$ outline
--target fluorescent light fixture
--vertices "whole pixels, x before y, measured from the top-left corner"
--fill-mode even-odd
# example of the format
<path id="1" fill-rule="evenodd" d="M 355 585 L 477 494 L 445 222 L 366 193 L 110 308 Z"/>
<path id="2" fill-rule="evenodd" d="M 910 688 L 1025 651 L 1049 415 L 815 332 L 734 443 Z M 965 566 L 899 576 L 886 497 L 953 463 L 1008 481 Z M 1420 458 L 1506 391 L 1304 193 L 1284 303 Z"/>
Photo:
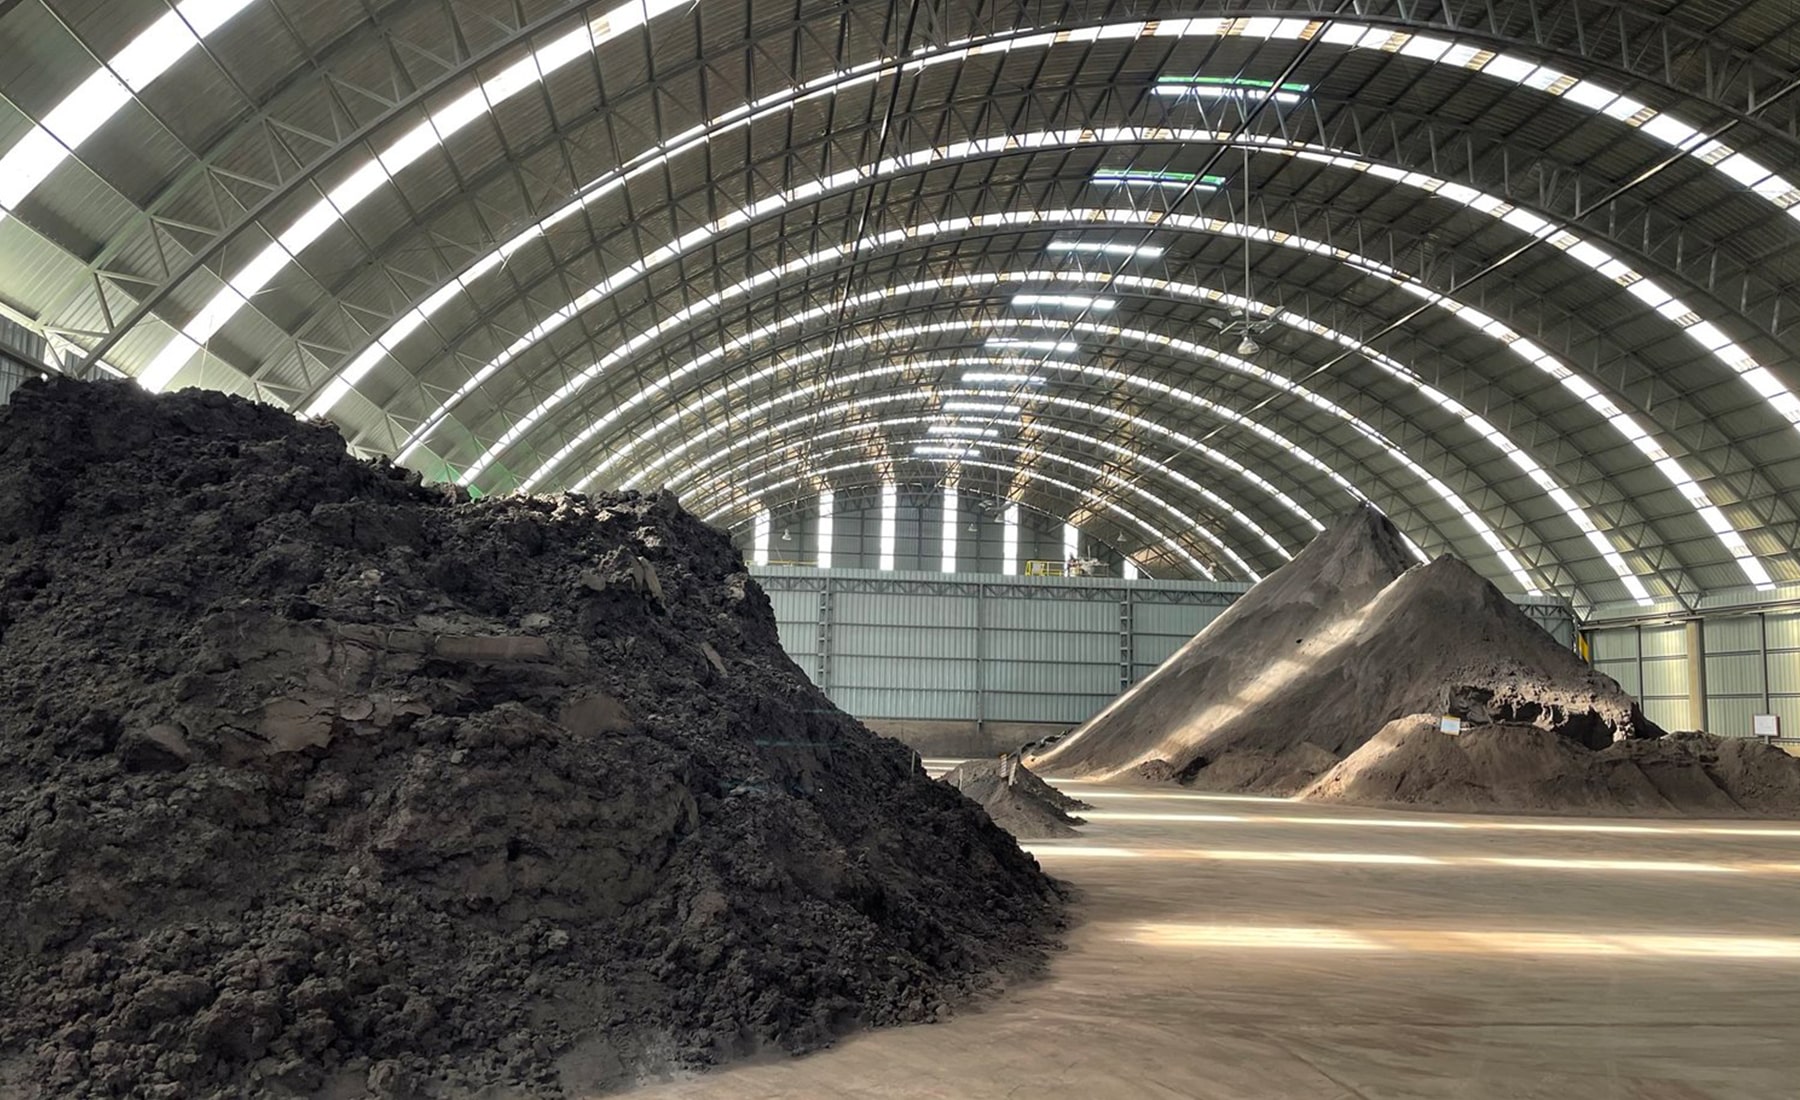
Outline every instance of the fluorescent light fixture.
<path id="1" fill-rule="evenodd" d="M 1157 187 L 1171 189 L 1191 189 L 1201 191 L 1214 191 L 1228 182 L 1224 177 L 1171 170 L 1129 169 L 1103 169 L 1095 172 L 1090 181 L 1096 184 Z"/>
<path id="2" fill-rule="evenodd" d="M 983 438 L 990 438 L 997 437 L 999 433 L 996 429 L 962 425 L 933 424 L 927 427 L 927 434 L 935 435 Z"/>
<path id="3" fill-rule="evenodd" d="M 973 401 L 952 400 L 943 403 L 943 410 L 953 412 L 989 414 L 995 416 L 1018 416 L 1022 410 L 1019 405 L 999 405 Z"/>
<path id="4" fill-rule="evenodd" d="M 1077 341 L 1020 338 L 1012 337 L 990 337 L 986 342 L 987 348 L 1009 348 L 1069 354 L 1077 352 L 1080 346 Z"/>
<path id="5" fill-rule="evenodd" d="M 1152 93 L 1166 97 L 1188 97 L 1221 99 L 1258 100 L 1266 98 L 1280 104 L 1295 104 L 1302 101 L 1310 86 L 1302 83 L 1284 82 L 1278 84 L 1272 81 L 1237 77 L 1174 76 L 1158 78 Z"/>
<path id="6" fill-rule="evenodd" d="M 1148 245 L 1136 245 L 1114 242 L 1096 242 L 1065 240 L 1053 240 L 1045 247 L 1050 251 L 1130 257 L 1157 258 L 1162 256 L 1166 250 L 1160 246 Z"/>
<path id="7" fill-rule="evenodd" d="M 922 444 L 916 446 L 913 453 L 920 456 L 968 457 L 979 457 L 982 453 L 980 449 L 970 446 L 957 446 Z"/>
<path id="8" fill-rule="evenodd" d="M 1110 311 L 1115 307 L 1116 301 L 1112 299 L 1085 295 L 1041 293 L 1019 293 L 1012 298 L 1012 304 L 1017 307 L 1046 307 L 1080 309 L 1091 309 L 1098 312 Z"/>
<path id="9" fill-rule="evenodd" d="M 1011 374 L 1000 372 L 970 372 L 963 375 L 962 380 L 965 384 L 984 385 L 1000 384 L 1009 386 L 1024 385 L 1043 385 L 1046 381 L 1043 377 Z"/>

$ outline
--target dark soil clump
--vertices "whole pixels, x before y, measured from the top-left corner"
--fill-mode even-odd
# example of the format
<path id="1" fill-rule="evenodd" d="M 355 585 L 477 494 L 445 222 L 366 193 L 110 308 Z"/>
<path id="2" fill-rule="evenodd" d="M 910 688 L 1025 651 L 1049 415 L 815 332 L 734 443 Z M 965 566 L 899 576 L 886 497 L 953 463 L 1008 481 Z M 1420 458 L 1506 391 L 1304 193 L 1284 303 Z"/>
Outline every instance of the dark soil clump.
<path id="1" fill-rule="evenodd" d="M 1058 889 L 972 802 L 922 774 L 909 751 L 838 712 L 779 650 L 770 605 L 727 540 L 662 494 L 467 501 L 394 466 L 351 459 L 337 431 L 238 399 L 194 391 L 155 399 L 128 385 L 26 384 L 0 414 L 0 838 L 0 1094 L 25 1096 L 260 1097 L 325 1094 L 547 1096 L 609 1088 L 766 1049 L 810 1050 L 855 1027 L 932 1019 L 954 1001 L 1040 964 L 1059 917 Z"/>

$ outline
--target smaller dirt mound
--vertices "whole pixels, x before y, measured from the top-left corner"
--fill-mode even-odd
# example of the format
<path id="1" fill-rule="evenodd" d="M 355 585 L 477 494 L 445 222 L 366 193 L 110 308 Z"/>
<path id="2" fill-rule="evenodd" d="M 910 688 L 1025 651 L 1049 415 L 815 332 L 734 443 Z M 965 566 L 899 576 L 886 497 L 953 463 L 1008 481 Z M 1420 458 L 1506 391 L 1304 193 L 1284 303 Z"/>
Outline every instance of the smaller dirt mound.
<path id="1" fill-rule="evenodd" d="M 1091 809 L 1091 805 L 1062 793 L 1025 768 L 1014 755 L 995 759 L 964 762 L 941 777 L 941 781 L 955 787 L 984 808 L 994 822 L 1020 839 L 1031 838 L 1065 837 L 1077 835 L 1074 826 L 1085 824 L 1082 819 L 1070 815 L 1067 811 Z"/>
<path id="2" fill-rule="evenodd" d="M 1439 732 L 1436 716 L 1417 714 L 1388 723 L 1374 738 L 1299 794 L 1302 800 L 1368 806 L 1407 806 L 1457 811 L 1605 815 L 1800 817 L 1800 761 L 1766 744 L 1699 734 L 1672 734 L 1659 738 L 1622 741 L 1595 752 L 1562 735 L 1529 725 L 1499 724 L 1471 728 L 1456 736 Z"/>

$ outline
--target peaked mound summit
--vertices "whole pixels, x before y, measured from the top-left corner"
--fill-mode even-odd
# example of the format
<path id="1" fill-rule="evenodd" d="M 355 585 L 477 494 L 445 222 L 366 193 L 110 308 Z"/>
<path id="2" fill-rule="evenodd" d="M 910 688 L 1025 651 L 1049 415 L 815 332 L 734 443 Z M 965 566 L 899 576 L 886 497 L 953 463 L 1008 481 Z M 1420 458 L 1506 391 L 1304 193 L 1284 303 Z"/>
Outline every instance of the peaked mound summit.
<path id="1" fill-rule="evenodd" d="M 1039 964 L 1059 922 L 1060 891 L 976 805 L 924 774 L 912 752 L 839 712 L 780 650 L 770 604 L 727 539 L 661 493 L 469 500 L 393 465 L 352 459 L 336 430 L 230 396 L 192 391 L 154 398 L 127 384 L 27 383 L 0 412 L 0 839 L 0 1096 L 581 1096 L 759 1051 L 814 1049 L 853 1027 L 933 1018 L 960 997 Z"/>
<path id="2" fill-rule="evenodd" d="M 1258 584 L 1152 673 L 1070 736 L 1031 762 L 1048 775 L 1172 777 L 1204 787 L 1289 793 L 1305 786 L 1396 718 L 1417 713 L 1466 712 L 1477 720 L 1541 725 L 1596 749 L 1615 737 L 1657 734 L 1616 683 L 1586 666 L 1463 562 L 1447 556 L 1411 568 L 1405 544 L 1390 522 L 1366 505 L 1342 516 L 1291 561 Z"/>

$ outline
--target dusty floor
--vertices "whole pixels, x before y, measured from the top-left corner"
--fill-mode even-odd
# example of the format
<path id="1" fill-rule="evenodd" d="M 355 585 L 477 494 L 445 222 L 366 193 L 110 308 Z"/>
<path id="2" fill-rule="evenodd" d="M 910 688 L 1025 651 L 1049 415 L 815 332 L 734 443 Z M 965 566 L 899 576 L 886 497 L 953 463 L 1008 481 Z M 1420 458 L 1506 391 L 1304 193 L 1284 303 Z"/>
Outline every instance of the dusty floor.
<path id="1" fill-rule="evenodd" d="M 1800 823 L 1638 822 L 1385 813 L 1071 782 L 1064 788 L 1097 804 L 1080 839 L 1031 844 L 1045 867 L 1083 890 L 1082 920 L 1046 981 L 948 1023 L 865 1034 L 811 1058 L 756 1065 L 636 1091 L 632 1100 L 803 1098 L 1373 1100 L 1790 1100 L 1800 1094 Z"/>

